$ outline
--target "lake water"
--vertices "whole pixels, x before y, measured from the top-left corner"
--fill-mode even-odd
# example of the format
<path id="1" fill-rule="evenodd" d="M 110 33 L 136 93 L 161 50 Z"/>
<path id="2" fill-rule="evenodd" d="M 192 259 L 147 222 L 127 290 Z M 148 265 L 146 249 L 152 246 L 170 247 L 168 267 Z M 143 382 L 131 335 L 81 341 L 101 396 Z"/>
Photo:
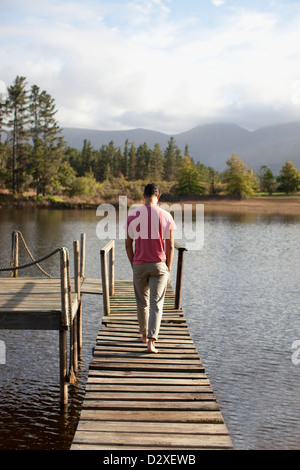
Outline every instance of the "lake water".
<path id="1" fill-rule="evenodd" d="M 219 403 L 235 449 L 300 449 L 300 366 L 293 359 L 292 343 L 300 338 L 300 219 L 289 217 L 242 215 L 229 216 L 206 215 L 204 229 L 204 245 L 202 250 L 185 252 L 182 305 L 192 335 Z M 102 296 L 83 295 L 83 349 L 77 386 L 69 386 L 69 407 L 64 413 L 60 411 L 59 400 L 58 332 L 26 331 L 0 331 L 0 341 L 4 342 L 6 349 L 5 364 L 0 364 L 0 449 L 68 449 L 71 443 L 75 424 L 79 417 L 86 377 L 102 315 Z M 86 232 L 86 277 L 100 277 L 99 249 L 106 243 L 96 237 L 97 211 L 15 210 L 0 210 L 0 267 L 9 266 L 11 251 L 11 234 L 16 228 L 22 232 L 33 254 L 37 258 L 60 246 L 67 246 L 71 253 L 73 240 L 80 238 L 80 233 Z M 122 241 L 116 241 L 116 279 L 127 279 L 130 272 Z M 59 276 L 59 264 L 57 255 L 41 265 L 51 274 Z M 30 261 L 21 248 L 20 262 Z M 37 268 L 28 268 L 28 274 L 39 275 Z M 171 279 L 174 287 L 176 258 Z"/>

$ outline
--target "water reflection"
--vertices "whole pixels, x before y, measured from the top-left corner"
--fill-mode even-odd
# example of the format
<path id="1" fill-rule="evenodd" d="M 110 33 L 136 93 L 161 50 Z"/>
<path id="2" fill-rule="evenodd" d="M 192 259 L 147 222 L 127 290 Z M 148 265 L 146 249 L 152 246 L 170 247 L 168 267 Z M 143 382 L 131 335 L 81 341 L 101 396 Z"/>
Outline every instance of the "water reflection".
<path id="1" fill-rule="evenodd" d="M 278 214 L 257 214 L 249 212 L 248 213 L 230 212 L 231 213 L 217 212 L 218 211 L 211 213 L 206 211 L 206 220 L 214 220 L 219 219 L 232 222 L 233 223 L 256 223 L 259 221 L 267 224 L 270 223 L 284 223 L 282 224 L 291 223 L 300 223 L 300 215 L 296 214 L 295 215 L 291 214 L 282 215 Z"/>
<path id="2" fill-rule="evenodd" d="M 300 366 L 293 365 L 291 359 L 293 341 L 300 338 L 299 301 L 300 257 L 299 234 L 300 220 L 291 216 L 262 216 L 231 214 L 230 217 L 218 214 L 206 214 L 204 244 L 202 250 L 186 252 L 185 256 L 182 304 L 193 337 L 209 376 L 236 449 L 297 449 L 300 444 L 300 397 Z M 0 331 L 0 340 L 6 341 L 7 365 L 0 365 L 0 448 L 68 449 L 72 439 L 73 427 L 79 416 L 87 372 L 102 314 L 102 298 L 83 296 L 83 348 L 77 387 L 70 387 L 70 403 L 66 414 L 61 414 L 58 401 L 58 333 L 34 331 Z M 87 235 L 86 276 L 100 277 L 99 249 L 106 243 L 96 238 L 96 211 L 0 211 L 1 221 L 0 241 L 1 245 L 0 266 L 5 265 L 10 259 L 12 230 L 20 229 L 35 257 L 41 256 L 59 246 L 67 246 L 71 253 L 73 240 L 79 239 L 81 231 Z M 128 278 L 128 265 L 123 241 L 116 240 L 116 279 Z M 45 270 L 57 275 L 58 259 L 53 258 L 42 265 Z M 175 268 L 170 279 L 175 285 Z M 39 275 L 35 268 L 30 268 L 33 275 Z"/>

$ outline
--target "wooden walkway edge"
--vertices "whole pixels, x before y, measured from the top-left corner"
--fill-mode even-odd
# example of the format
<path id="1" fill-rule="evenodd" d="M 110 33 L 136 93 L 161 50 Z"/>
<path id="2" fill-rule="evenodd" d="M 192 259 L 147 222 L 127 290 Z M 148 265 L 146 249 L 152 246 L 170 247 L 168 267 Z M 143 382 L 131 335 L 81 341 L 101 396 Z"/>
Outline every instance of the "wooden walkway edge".
<path id="1" fill-rule="evenodd" d="M 174 309 L 175 294 L 169 284 L 167 291 L 159 339 L 156 344 L 159 350 L 159 354 L 148 353 L 145 345 L 141 342 L 137 324 L 135 300 L 132 281 L 114 281 L 114 292 L 110 297 L 110 315 L 104 315 L 94 350 L 94 358 L 90 364 L 85 396 L 79 421 L 70 450 L 163 450 L 232 449 L 232 443 L 218 404 L 191 336 L 181 309 Z"/>

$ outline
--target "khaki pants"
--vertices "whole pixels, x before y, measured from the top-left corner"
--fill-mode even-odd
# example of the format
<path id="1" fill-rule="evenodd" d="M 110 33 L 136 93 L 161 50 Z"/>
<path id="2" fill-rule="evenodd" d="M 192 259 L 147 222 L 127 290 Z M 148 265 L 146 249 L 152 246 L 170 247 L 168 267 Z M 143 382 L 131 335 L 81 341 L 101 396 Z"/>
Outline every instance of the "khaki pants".
<path id="1" fill-rule="evenodd" d="M 169 276 L 168 268 L 164 262 L 159 262 L 157 263 L 149 263 L 138 265 L 133 265 L 133 279 L 137 308 L 137 314 L 141 334 L 147 334 L 148 338 L 153 338 L 157 340 L 161 322 L 165 294 Z"/>

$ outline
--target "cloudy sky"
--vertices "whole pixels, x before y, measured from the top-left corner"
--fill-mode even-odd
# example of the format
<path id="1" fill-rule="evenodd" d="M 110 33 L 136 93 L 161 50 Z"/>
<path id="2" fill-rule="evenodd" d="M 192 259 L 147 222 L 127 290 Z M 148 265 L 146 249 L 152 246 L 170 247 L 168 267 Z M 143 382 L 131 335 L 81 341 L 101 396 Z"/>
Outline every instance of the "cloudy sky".
<path id="1" fill-rule="evenodd" d="M 17 75 L 26 76 L 29 87 L 35 84 L 52 95 L 58 108 L 57 118 L 61 126 L 111 130 L 117 130 L 141 127 L 175 134 L 205 123 L 218 122 L 233 122 L 250 129 L 281 122 L 300 120 L 300 0 L 50 0 L 0 0 L 0 90 L 12 84 Z"/>

